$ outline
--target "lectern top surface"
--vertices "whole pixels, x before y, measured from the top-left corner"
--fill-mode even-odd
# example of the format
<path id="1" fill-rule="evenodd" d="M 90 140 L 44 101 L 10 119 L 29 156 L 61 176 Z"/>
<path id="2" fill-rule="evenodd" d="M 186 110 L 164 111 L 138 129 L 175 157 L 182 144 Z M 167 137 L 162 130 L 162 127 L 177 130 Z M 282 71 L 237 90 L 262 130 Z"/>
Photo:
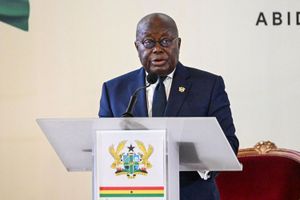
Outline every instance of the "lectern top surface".
<path id="1" fill-rule="evenodd" d="M 182 171 L 207 170 L 216 170 L 220 171 L 233 170 L 241 170 L 241 167 L 215 117 L 191 117 L 183 118 L 179 117 L 173 118 L 100 118 L 64 119 L 60 118 L 56 119 L 36 119 L 39 125 L 65 166 L 68 171 L 85 171 L 93 169 L 93 161 L 92 152 L 96 130 L 167 130 L 167 141 L 176 143 L 180 148 L 180 167 Z"/>

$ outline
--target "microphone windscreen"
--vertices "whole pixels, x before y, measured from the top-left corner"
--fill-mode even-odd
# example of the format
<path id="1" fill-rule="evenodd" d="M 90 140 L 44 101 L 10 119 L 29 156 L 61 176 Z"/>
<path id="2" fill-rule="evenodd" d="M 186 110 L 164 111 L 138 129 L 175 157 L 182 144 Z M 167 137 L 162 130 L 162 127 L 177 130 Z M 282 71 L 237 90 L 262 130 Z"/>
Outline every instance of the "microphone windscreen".
<path id="1" fill-rule="evenodd" d="M 150 73 L 146 76 L 148 77 L 146 78 L 148 83 L 151 84 L 157 83 L 156 82 L 158 78 L 158 75 Z"/>

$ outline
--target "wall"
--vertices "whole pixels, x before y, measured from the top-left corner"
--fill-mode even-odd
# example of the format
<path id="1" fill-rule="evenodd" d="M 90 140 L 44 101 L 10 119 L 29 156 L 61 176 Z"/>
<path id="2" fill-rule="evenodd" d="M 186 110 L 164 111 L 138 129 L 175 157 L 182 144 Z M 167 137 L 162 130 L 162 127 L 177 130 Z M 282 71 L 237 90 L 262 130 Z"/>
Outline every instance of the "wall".
<path id="1" fill-rule="evenodd" d="M 271 140 L 281 147 L 294 149 L 300 151 L 300 125 L 298 115 L 300 104 L 299 54 L 300 48 L 300 26 L 296 24 L 295 12 L 300 11 L 300 4 L 298 0 L 282 1 L 278 0 L 228 1 L 204 0 L 198 1 L 143 1 L 133 0 L 129 1 L 97 0 L 83 1 L 59 0 L 45 1 L 31 0 L 30 32 L 23 32 L 0 22 L 0 158 L 0 199 L 17 200 L 17 199 L 40 200 L 91 199 L 91 176 L 89 172 L 68 173 L 43 134 L 35 122 L 36 118 L 53 117 L 97 117 L 101 85 L 104 81 L 133 69 L 140 65 L 134 45 L 136 23 L 144 15 L 153 12 L 165 12 L 174 18 L 178 25 L 182 43 L 180 59 L 182 63 L 222 75 L 225 81 L 232 106 L 237 131 L 242 147 L 251 146 L 261 140 Z M 271 16 L 274 11 L 283 13 L 281 25 L 273 26 Z M 268 26 L 261 23 L 255 26 L 260 12 L 264 13 Z M 287 25 L 287 11 L 291 14 L 291 25 Z"/>

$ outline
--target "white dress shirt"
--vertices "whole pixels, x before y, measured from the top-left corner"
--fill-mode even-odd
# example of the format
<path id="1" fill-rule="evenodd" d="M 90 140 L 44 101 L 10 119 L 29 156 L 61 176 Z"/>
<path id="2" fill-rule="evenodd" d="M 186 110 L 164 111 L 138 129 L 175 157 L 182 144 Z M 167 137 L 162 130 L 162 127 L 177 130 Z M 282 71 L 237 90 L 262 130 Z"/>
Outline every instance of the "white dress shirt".
<path id="1" fill-rule="evenodd" d="M 155 83 L 146 88 L 146 96 L 147 102 L 148 116 L 151 117 L 152 117 L 152 106 L 154 91 L 159 81 L 158 79 Z M 173 77 L 175 70 L 175 68 L 165 79 L 163 83 L 164 83 L 166 95 L 167 101 L 169 96 L 172 83 Z M 146 78 L 148 74 L 146 71 Z M 148 84 L 147 80 L 146 79 L 146 84 Z"/>

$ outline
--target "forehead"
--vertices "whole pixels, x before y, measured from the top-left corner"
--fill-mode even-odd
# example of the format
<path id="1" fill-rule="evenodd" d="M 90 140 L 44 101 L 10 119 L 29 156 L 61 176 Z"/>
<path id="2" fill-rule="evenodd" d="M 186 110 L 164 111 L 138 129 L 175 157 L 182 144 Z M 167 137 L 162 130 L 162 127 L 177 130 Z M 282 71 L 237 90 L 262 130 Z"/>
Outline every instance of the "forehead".
<path id="1" fill-rule="evenodd" d="M 139 24 L 137 28 L 137 37 L 145 37 L 150 36 L 154 37 L 171 36 L 176 36 L 177 32 L 176 24 L 174 27 L 174 24 L 167 20 L 166 20 L 159 18 L 152 18 L 139 23 Z"/>
<path id="2" fill-rule="evenodd" d="M 139 32 L 138 37 L 139 38 L 151 37 L 155 38 L 168 37 L 175 35 L 174 34 L 172 31 L 168 30 L 157 30 L 159 31 L 151 30 L 147 30 Z"/>

